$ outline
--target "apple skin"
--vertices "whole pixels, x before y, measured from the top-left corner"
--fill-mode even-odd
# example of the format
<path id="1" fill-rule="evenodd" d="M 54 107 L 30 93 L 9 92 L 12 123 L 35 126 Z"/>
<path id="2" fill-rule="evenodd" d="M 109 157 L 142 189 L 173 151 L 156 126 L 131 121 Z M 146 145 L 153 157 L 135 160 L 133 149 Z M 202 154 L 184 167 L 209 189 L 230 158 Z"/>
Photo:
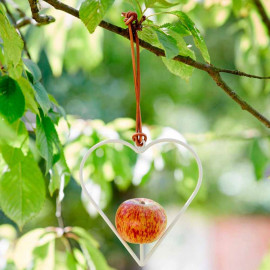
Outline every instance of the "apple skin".
<path id="1" fill-rule="evenodd" d="M 118 209 L 116 213 L 115 220 L 116 228 L 121 237 L 126 241 L 130 243 L 142 244 L 154 242 L 159 238 L 166 228 L 167 222 L 167 217 L 165 211 L 161 205 L 154 201 L 149 199 L 141 198 L 136 198 L 125 201 L 121 204 Z"/>

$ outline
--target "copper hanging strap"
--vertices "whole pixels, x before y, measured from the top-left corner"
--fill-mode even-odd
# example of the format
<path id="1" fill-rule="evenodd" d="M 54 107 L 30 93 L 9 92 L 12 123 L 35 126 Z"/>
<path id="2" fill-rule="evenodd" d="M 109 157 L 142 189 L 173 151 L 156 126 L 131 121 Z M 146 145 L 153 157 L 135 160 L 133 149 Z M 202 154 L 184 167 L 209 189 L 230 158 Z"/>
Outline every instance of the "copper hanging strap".
<path id="1" fill-rule="evenodd" d="M 143 146 L 143 143 L 147 141 L 147 137 L 146 134 L 142 133 L 142 125 L 140 105 L 140 57 L 139 40 L 138 36 L 137 31 L 141 29 L 141 22 L 138 22 L 137 17 L 137 13 L 135 12 L 128 12 L 126 13 L 122 13 L 122 14 L 125 18 L 124 20 L 126 25 L 128 26 L 130 39 L 131 49 L 132 62 L 133 68 L 133 73 L 135 89 L 136 101 L 136 132 L 132 137 L 133 141 L 135 142 L 137 146 Z M 136 45 L 136 50 L 137 64 L 135 59 L 134 44 L 134 40 L 133 36 L 134 34 Z"/>

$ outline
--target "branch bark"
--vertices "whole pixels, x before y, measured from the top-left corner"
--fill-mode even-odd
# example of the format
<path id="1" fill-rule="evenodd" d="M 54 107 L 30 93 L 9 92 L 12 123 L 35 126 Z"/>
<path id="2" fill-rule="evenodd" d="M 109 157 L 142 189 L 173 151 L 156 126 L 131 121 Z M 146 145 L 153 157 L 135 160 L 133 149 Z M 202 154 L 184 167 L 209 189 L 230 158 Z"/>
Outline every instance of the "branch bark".
<path id="1" fill-rule="evenodd" d="M 267 30 L 270 37 L 270 20 L 263 5 L 260 0 L 253 0 L 256 7 L 267 29 Z"/>
<path id="2" fill-rule="evenodd" d="M 270 77 L 264 77 L 248 74 L 240 71 L 234 70 L 222 69 L 209 64 L 198 62 L 189 57 L 185 56 L 178 55 L 172 59 L 185 64 L 204 71 L 208 73 L 217 85 L 219 87 L 231 98 L 238 104 L 240 105 L 242 109 L 247 111 L 267 127 L 270 128 L 270 121 L 245 101 L 234 91 L 229 87 L 221 77 L 219 73 L 225 73 L 253 78 L 262 79 L 270 79 Z M 56 9 L 63 11 L 75 17 L 79 18 L 79 11 L 76 9 L 63 3 L 58 0 L 43 0 L 52 6 Z M 112 24 L 105 21 L 101 21 L 99 26 L 107 30 L 115 33 L 129 39 L 128 31 L 127 30 Z M 150 44 L 140 39 L 139 41 L 140 46 L 160 57 L 165 57 L 165 52 L 161 49 Z M 34 0 L 28 0 L 31 6 L 31 2 Z M 255 0 L 253 1 L 259 1 Z"/>
<path id="3" fill-rule="evenodd" d="M 38 23 L 43 24 L 48 24 L 55 21 L 54 17 L 46 15 L 40 14 L 39 13 L 38 3 L 36 2 L 39 0 L 28 0 L 30 5 L 31 10 L 33 19 L 37 21 Z"/>

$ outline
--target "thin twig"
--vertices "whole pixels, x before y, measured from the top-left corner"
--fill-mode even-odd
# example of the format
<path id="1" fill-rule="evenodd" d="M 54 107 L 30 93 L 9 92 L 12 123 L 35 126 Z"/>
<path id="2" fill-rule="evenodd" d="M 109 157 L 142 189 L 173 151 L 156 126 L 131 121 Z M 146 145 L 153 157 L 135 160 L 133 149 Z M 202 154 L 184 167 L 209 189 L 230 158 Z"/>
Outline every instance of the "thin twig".
<path id="1" fill-rule="evenodd" d="M 24 17 L 22 18 L 16 22 L 15 28 L 17 28 L 18 29 L 30 24 L 37 25 L 36 20 L 35 22 L 32 18 L 26 17 Z"/>
<path id="2" fill-rule="evenodd" d="M 189 57 L 185 56 L 178 55 L 172 59 L 185 64 L 204 71 L 208 73 L 220 88 L 230 97 L 237 103 L 241 106 L 242 109 L 247 111 L 266 126 L 266 127 L 270 128 L 270 121 L 251 106 L 246 102 L 227 85 L 221 77 L 219 73 L 227 73 L 239 76 L 243 76 L 253 78 L 262 79 L 266 79 L 270 77 L 262 77 L 245 73 L 238 71 L 233 71 L 225 69 L 218 68 L 212 65 L 207 64 L 198 62 Z M 75 17 L 79 18 L 79 11 L 76 9 L 63 3 L 58 0 L 43 0 L 52 6 L 56 9 L 61 10 Z M 101 21 L 99 26 L 105 29 L 115 33 L 129 39 L 128 31 L 127 30 L 104 21 Z M 165 52 L 161 49 L 154 46 L 142 40 L 139 41 L 140 46 L 153 53 L 158 56 L 165 57 Z"/>
<path id="3" fill-rule="evenodd" d="M 37 0 L 28 0 L 31 10 L 33 19 L 37 21 L 38 23 L 43 24 L 47 24 L 51 23 L 55 21 L 55 18 L 51 16 L 47 15 L 40 14 L 39 11 L 38 4 Z"/>
<path id="4" fill-rule="evenodd" d="M 241 71 L 235 70 L 224 69 L 220 68 L 216 68 L 216 70 L 220 73 L 226 73 L 234 75 L 248 77 L 248 78 L 265 79 L 270 79 L 270 76 L 260 76 L 249 74 L 246 73 Z"/>
<path id="5" fill-rule="evenodd" d="M 270 20 L 263 5 L 260 0 L 253 0 L 255 5 L 256 6 L 259 13 L 267 29 L 269 35 L 270 37 Z"/>

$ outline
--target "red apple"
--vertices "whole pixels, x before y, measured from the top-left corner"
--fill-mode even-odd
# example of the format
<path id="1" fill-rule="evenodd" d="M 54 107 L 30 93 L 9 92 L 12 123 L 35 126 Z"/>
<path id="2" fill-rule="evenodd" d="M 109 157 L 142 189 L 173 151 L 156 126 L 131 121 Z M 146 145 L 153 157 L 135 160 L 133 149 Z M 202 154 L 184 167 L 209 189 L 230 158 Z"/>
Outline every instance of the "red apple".
<path id="1" fill-rule="evenodd" d="M 121 237 L 126 241 L 130 243 L 142 244 L 149 243 L 153 242 L 159 238 L 166 228 L 167 222 L 167 217 L 165 211 L 161 205 L 154 201 L 149 199 L 141 198 L 135 198 L 126 201 L 121 204 L 118 209 L 116 213 L 115 222 L 117 230 Z"/>

